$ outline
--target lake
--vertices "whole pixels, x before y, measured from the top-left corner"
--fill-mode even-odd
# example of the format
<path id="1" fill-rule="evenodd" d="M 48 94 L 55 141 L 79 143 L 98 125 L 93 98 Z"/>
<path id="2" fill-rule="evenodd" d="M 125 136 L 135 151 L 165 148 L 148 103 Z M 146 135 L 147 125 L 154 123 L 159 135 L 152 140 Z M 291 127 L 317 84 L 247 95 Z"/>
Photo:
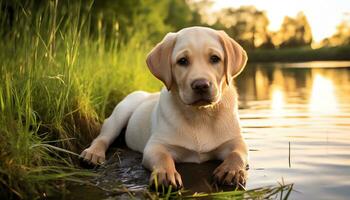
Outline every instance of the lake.
<path id="1" fill-rule="evenodd" d="M 247 189 L 263 186 L 276 184 L 277 182 L 294 183 L 294 191 L 291 195 L 291 199 L 349 199 L 350 193 L 350 62 L 309 62 L 308 63 L 268 64 L 254 64 L 248 65 L 243 73 L 237 78 L 236 83 L 240 96 L 240 115 L 245 137 L 250 149 L 250 162 L 249 179 L 247 183 Z"/>

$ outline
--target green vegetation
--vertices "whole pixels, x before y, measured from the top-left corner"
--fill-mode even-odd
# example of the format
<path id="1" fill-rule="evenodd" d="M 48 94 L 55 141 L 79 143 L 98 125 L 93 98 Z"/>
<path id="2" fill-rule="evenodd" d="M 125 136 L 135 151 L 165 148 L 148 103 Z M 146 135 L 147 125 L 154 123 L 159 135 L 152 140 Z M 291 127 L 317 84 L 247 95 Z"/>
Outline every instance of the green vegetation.
<path id="1" fill-rule="evenodd" d="M 311 29 L 307 19 L 303 12 L 301 12 L 294 18 L 286 16 L 285 17 L 279 31 L 268 31 L 269 20 L 266 13 L 266 12 L 259 10 L 253 6 L 243 6 L 239 8 L 224 8 L 217 13 L 216 21 L 212 26 L 217 29 L 221 29 L 225 31 L 246 49 L 256 49 L 265 48 L 269 49 L 297 47 L 304 46 L 310 46 L 312 39 Z"/>
<path id="2" fill-rule="evenodd" d="M 96 37 L 92 37 L 89 30 L 91 17 L 89 13 L 90 5 L 84 9 L 80 4 L 68 5 L 62 5 L 63 9 L 57 10 L 57 1 L 50 1 L 47 5 L 40 8 L 34 13 L 31 9 L 20 4 L 14 6 L 15 12 L 11 13 L 1 10 L 0 71 L 0 161 L 0 196 L 7 198 L 24 198 L 45 196 L 55 189 L 63 190 L 65 186 L 64 181 L 81 181 L 79 177 L 92 174 L 75 168 L 76 155 L 99 131 L 100 122 L 116 103 L 129 92 L 138 89 L 144 89 L 150 91 L 158 90 L 161 86 L 150 74 L 145 66 L 144 58 L 151 46 L 138 35 L 134 35 L 127 43 L 119 44 L 119 37 L 110 37 L 107 44 L 103 28 L 97 30 Z M 8 26 L 7 16 L 13 14 L 12 26 Z"/>
<path id="3" fill-rule="evenodd" d="M 187 194 L 190 192 L 185 190 L 177 191 L 173 192 L 170 187 L 167 189 L 163 188 L 156 192 L 151 193 L 146 191 L 143 195 L 151 199 L 166 199 L 164 200 L 173 199 L 198 199 L 207 198 L 220 200 L 227 199 L 279 199 L 288 200 L 289 196 L 293 190 L 293 184 L 289 184 L 279 183 L 279 186 L 274 186 L 261 188 L 257 188 L 250 190 L 244 191 L 236 190 L 228 191 L 224 191 L 209 193 L 201 193 Z"/>
<path id="4" fill-rule="evenodd" d="M 312 49 L 308 47 L 302 48 L 275 49 L 259 49 L 248 51 L 249 58 L 249 62 L 294 62 L 317 61 L 346 60 L 350 60 L 350 45 L 346 46 L 326 47 L 316 49 Z"/>

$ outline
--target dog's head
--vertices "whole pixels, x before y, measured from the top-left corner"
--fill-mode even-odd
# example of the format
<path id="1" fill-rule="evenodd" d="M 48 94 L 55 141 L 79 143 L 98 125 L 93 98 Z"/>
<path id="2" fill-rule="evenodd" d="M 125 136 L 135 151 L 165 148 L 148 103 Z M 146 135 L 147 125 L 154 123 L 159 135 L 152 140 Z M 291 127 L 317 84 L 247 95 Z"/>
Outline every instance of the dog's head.
<path id="1" fill-rule="evenodd" d="M 223 31 L 218 31 L 204 27 L 192 27 L 183 29 L 176 33 L 168 33 L 165 37 L 149 54 L 147 58 L 147 64 L 152 74 L 162 81 L 169 90 L 176 90 L 178 93 L 182 102 L 187 105 L 202 106 L 211 105 L 220 101 L 223 87 L 231 84 L 233 78 L 239 74 L 243 69 L 247 61 L 247 57 L 246 53 L 240 45 L 231 38 Z"/>

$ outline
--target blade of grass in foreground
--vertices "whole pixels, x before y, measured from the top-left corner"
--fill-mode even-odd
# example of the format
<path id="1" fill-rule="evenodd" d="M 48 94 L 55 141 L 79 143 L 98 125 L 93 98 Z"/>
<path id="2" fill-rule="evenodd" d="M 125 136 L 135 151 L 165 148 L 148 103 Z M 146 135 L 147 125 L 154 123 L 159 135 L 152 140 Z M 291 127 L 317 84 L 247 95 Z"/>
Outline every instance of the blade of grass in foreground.
<path id="1" fill-rule="evenodd" d="M 145 191 L 144 194 L 147 198 L 154 199 L 199 199 L 203 198 L 218 199 L 272 199 L 280 199 L 287 200 L 293 189 L 293 184 L 280 184 L 276 186 L 269 186 L 258 188 L 253 189 L 245 191 L 241 191 L 237 190 L 233 191 L 226 191 L 210 193 L 201 193 L 187 194 L 191 192 L 189 191 L 183 190 L 172 192 L 170 187 L 168 190 L 162 190 L 162 192 L 155 192 Z"/>

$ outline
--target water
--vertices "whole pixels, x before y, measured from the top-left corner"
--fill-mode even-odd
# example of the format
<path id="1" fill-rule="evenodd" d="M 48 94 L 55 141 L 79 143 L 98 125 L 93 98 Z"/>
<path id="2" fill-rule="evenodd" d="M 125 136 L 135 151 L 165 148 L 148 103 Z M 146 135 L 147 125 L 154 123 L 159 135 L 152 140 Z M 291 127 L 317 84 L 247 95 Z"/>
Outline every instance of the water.
<path id="1" fill-rule="evenodd" d="M 295 192 L 291 194 L 291 199 L 350 199 L 350 66 L 350 62 L 309 62 L 311 63 L 285 64 L 261 64 L 249 65 L 237 80 L 237 85 L 240 96 L 240 112 L 241 122 L 244 128 L 244 136 L 250 148 L 250 167 L 247 188 L 252 188 L 275 184 L 283 179 L 285 183 L 294 183 Z"/>
<path id="2" fill-rule="evenodd" d="M 240 96 L 240 116 L 244 131 L 244 136 L 250 148 L 250 163 L 249 177 L 246 187 L 250 189 L 278 184 L 276 182 L 294 183 L 295 191 L 291 193 L 290 199 L 350 199 L 350 66 L 350 62 L 308 62 L 310 63 L 286 64 L 261 64 L 249 65 L 237 79 L 236 83 Z M 64 195 L 63 199 L 129 199 L 128 194 L 118 191 L 121 184 L 133 191 L 139 191 L 147 188 L 150 173 L 141 166 L 142 154 L 128 150 L 120 137 L 114 146 L 108 150 L 108 162 L 96 171 L 101 175 L 92 181 L 100 188 L 77 185 L 70 188 L 71 194 Z M 209 192 L 214 190 L 210 185 L 213 171 L 221 162 L 211 161 L 203 164 L 185 163 L 176 164 L 177 169 L 181 175 L 186 189 L 195 192 Z M 142 194 L 137 193 L 136 199 L 142 199 Z"/>

